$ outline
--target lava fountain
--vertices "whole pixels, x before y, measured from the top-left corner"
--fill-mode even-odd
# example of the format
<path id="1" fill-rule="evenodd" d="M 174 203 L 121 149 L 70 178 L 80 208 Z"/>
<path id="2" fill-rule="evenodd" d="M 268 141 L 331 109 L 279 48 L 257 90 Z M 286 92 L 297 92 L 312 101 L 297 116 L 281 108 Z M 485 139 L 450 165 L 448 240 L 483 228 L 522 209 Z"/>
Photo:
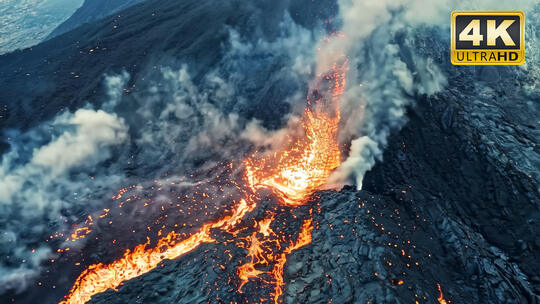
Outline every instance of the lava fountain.
<path id="1" fill-rule="evenodd" d="M 79 275 L 71 289 L 60 304 L 83 304 L 90 300 L 92 296 L 110 289 L 116 289 L 124 282 L 149 272 L 166 259 L 175 259 L 193 250 L 203 243 L 218 243 L 212 236 L 212 230 L 224 230 L 235 236 L 234 230 L 239 224 L 257 205 L 259 188 L 270 189 L 284 206 L 292 208 L 306 203 L 311 195 L 325 184 L 330 174 L 340 163 L 340 151 L 337 137 L 340 118 L 339 98 L 343 93 L 346 80 L 347 62 L 344 58 L 340 63 L 335 63 L 328 73 L 320 75 L 307 99 L 307 105 L 302 119 L 301 132 L 289 132 L 300 135 L 290 137 L 285 147 L 278 151 L 263 153 L 256 152 L 243 162 L 245 166 L 243 197 L 221 219 L 203 224 L 198 231 L 183 239 L 174 231 L 158 240 L 156 247 L 150 247 L 150 241 L 137 246 L 132 250 L 127 250 L 121 258 L 108 264 L 99 263 L 90 266 Z M 239 247 L 247 251 L 246 262 L 236 269 L 239 281 L 237 290 L 241 293 L 243 286 L 251 280 L 259 279 L 265 274 L 264 284 L 268 283 L 273 286 L 270 296 L 263 300 L 278 303 L 283 292 L 284 283 L 283 272 L 289 254 L 311 242 L 312 218 L 304 220 L 301 229 L 295 238 L 282 232 L 275 232 L 271 227 L 275 217 L 271 215 L 258 222 L 249 237 L 234 239 Z"/>
<path id="2" fill-rule="evenodd" d="M 308 95 L 308 106 L 305 111 L 302 123 L 303 135 L 299 138 L 289 140 L 290 145 L 285 149 L 260 158 L 250 158 L 246 160 L 246 174 L 249 185 L 253 190 L 260 188 L 267 188 L 272 189 L 285 205 L 296 205 L 301 204 L 316 190 L 325 184 L 331 172 L 340 165 L 340 151 L 337 139 L 340 116 L 339 98 L 343 93 L 346 81 L 345 74 L 347 70 L 347 60 L 340 64 L 334 63 L 331 73 L 318 77 L 322 80 L 320 85 L 330 85 L 330 96 L 322 95 L 318 89 L 314 90 L 315 100 L 311 100 Z"/>

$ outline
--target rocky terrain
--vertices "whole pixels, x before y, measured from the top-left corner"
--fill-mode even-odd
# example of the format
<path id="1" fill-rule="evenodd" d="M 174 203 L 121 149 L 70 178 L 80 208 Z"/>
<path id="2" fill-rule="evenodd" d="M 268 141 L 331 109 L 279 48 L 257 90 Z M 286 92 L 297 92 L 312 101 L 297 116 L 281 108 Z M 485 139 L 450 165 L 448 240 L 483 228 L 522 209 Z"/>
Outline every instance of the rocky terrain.
<path id="1" fill-rule="evenodd" d="M 280 207 L 272 196 L 263 198 L 256 209 L 246 216 L 239 226 L 252 227 L 269 212 L 276 214 L 271 229 L 296 237 L 304 220 L 313 217 L 312 242 L 289 254 L 284 270 L 284 303 L 540 303 L 539 211 L 540 201 L 539 113 L 540 99 L 537 39 L 539 23 L 527 23 L 527 65 L 519 67 L 458 67 L 450 65 L 446 28 L 423 26 L 398 32 L 392 40 L 403 63 L 413 70 L 419 58 L 428 58 L 442 70 L 447 82 L 443 89 L 433 94 L 414 93 L 414 102 L 406 107 L 407 123 L 390 135 L 382 156 L 365 176 L 360 189 L 355 186 L 316 192 L 307 204 L 296 208 Z M 8 154 L 19 141 L 30 145 L 17 153 L 23 158 L 38 147 L 30 138 L 45 128 L 55 128 L 49 121 L 66 110 L 73 112 L 83 107 L 113 110 L 127 122 L 132 141 L 110 151 L 107 159 L 87 172 L 69 171 L 68 179 L 99 179 L 102 173 L 119 172 L 111 183 L 82 184 L 79 196 L 68 188 L 65 200 L 75 208 L 62 207 L 60 214 L 71 224 L 80 222 L 92 210 L 107 208 L 104 198 L 127 184 L 135 184 L 152 177 L 205 168 L 219 153 L 209 149 L 186 156 L 193 131 L 207 126 L 201 117 L 213 111 L 208 103 L 223 111 L 259 121 L 270 130 L 279 128 L 292 105 L 284 101 L 305 88 L 282 71 L 294 64 L 277 50 L 257 52 L 257 42 L 279 38 L 284 33 L 277 23 L 287 10 L 293 22 L 311 30 L 337 13 L 334 1 L 280 1 L 274 4 L 214 1 L 147 1 L 118 12 L 118 17 L 104 18 L 88 8 L 58 29 L 55 37 L 28 50 L 0 56 L 0 128 L 7 132 L 0 150 Z M 176 260 L 167 260 L 149 273 L 124 283 L 119 288 L 96 295 L 89 303 L 240 303 L 269 301 L 273 286 L 253 279 L 238 292 L 237 267 L 245 261 L 246 251 L 231 244 L 247 236 L 215 230 L 211 234 L 220 242 L 205 244 Z M 108 244 L 117 239 L 122 248 L 131 248 L 145 239 L 145 235 L 129 232 L 152 218 L 135 207 L 124 224 L 116 224 L 117 230 L 99 225 L 98 236 L 47 264 L 24 293 L 11 289 L 1 296 L 2 303 L 56 303 L 65 295 L 82 268 L 73 261 L 82 261 L 83 266 L 101 261 L 108 262 L 123 252 Z M 224 79 L 237 81 L 232 101 L 202 90 L 212 69 Z M 195 112 L 194 118 L 166 111 L 167 104 L 185 100 L 184 93 L 195 98 L 188 106 L 204 105 L 206 113 Z M 201 90 L 179 88 L 156 76 L 165 66 L 178 70 L 188 62 L 190 81 L 180 72 L 171 76 L 175 82 L 192 83 Z M 120 83 L 120 106 L 108 105 L 105 75 L 122 75 Z M 24 237 L 46 238 L 62 224 L 43 215 L 50 223 L 44 231 L 30 232 Z M 231 27 L 244 39 L 238 53 L 230 52 Z M 12 267 L 15 249 L 5 247 L 1 263 Z M 110 11 L 117 11 L 134 1 L 111 2 Z M 221 148 L 236 142 L 224 134 L 217 139 Z M 165 128 L 163 143 L 150 142 L 149 136 L 161 140 L 162 133 L 145 131 Z M 13 219 L 0 217 L 0 229 L 12 224 Z M 539 5 L 526 18 L 534 21 L 540 10 Z M 255 53 L 244 59 L 242 46 Z M 73 21 L 87 23 L 71 30 Z M 2 205 L 7 214 L 20 214 Z M 190 221 L 187 216 L 177 219 L 177 223 Z M 413 72 L 415 82 L 423 77 Z M 210 131 L 221 136 L 219 127 Z M 164 91 L 176 89 L 172 97 Z M 225 148 L 220 156 L 230 156 Z M 123 220 L 110 216 L 115 223 Z"/>
<path id="2" fill-rule="evenodd" d="M 285 295 L 286 303 L 399 303 L 435 303 L 439 294 L 437 283 L 441 286 L 445 299 L 457 303 L 539 303 L 538 253 L 538 184 L 531 174 L 521 171 L 520 166 L 512 166 L 511 157 L 503 167 L 499 158 L 492 158 L 486 150 L 492 148 L 482 137 L 482 124 L 477 121 L 475 113 L 461 108 L 470 100 L 454 91 L 428 100 L 421 100 L 409 113 L 410 120 L 403 130 L 393 136 L 382 162 L 367 174 L 362 192 L 349 187 L 337 192 L 323 192 L 309 205 L 320 210 L 314 213 L 315 226 L 312 243 L 292 254 L 286 272 L 287 289 Z M 243 295 L 231 295 L 229 290 L 212 290 L 199 277 L 216 271 L 209 262 L 197 259 L 203 253 L 217 251 L 206 260 L 218 259 L 223 249 L 218 246 L 206 246 L 175 262 L 167 262 L 164 267 L 143 278 L 133 280 L 116 292 L 109 292 L 95 298 L 92 303 L 139 301 L 143 303 L 203 303 L 209 298 L 242 302 Z M 516 124 L 516 128 L 528 128 L 533 135 L 535 127 Z M 297 211 L 305 217 L 309 206 Z M 443 103 L 441 98 L 449 98 L 452 102 Z M 504 113 L 505 107 L 499 106 L 499 113 Z"/>

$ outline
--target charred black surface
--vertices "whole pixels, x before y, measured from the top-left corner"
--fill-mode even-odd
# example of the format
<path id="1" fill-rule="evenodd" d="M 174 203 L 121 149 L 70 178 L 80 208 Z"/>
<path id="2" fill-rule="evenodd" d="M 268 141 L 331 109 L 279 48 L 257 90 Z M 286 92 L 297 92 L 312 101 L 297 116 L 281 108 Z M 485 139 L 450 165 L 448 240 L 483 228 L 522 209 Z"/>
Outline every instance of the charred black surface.
<path id="1" fill-rule="evenodd" d="M 520 77 L 513 68 L 478 68 L 479 71 L 448 68 L 451 76 L 448 90 L 435 98 L 419 100 L 416 107 L 409 111 L 409 122 L 402 131 L 391 137 L 389 146 L 384 155 L 384 161 L 377 164 L 365 177 L 364 189 L 377 193 L 398 197 L 401 191 L 407 191 L 407 196 L 413 207 L 423 214 L 440 217 L 438 209 L 443 209 L 446 216 L 459 223 L 467 234 L 479 233 L 490 247 L 499 250 L 525 274 L 530 282 L 530 288 L 538 295 L 540 279 L 537 274 L 539 268 L 538 244 L 539 195 L 536 169 L 527 165 L 537 161 L 537 130 L 527 124 L 533 119 L 530 110 L 523 110 L 528 101 L 538 99 L 537 94 L 522 94 L 522 87 L 526 82 L 527 77 Z M 496 93 L 495 99 L 492 94 L 478 94 L 479 89 Z M 497 82 L 489 81 L 491 77 L 499 78 Z"/>
<path id="2" fill-rule="evenodd" d="M 535 303 L 537 296 L 516 262 L 503 251 L 491 245 L 482 234 L 475 231 L 443 206 L 435 204 L 424 206 L 417 204 L 417 190 L 408 186 L 388 196 L 375 195 L 348 187 L 338 192 L 328 191 L 319 193 L 310 204 L 293 210 L 276 206 L 276 201 L 261 202 L 258 208 L 243 221 L 242 227 L 253 226 L 254 221 L 263 219 L 268 212 L 274 212 L 277 217 L 271 228 L 296 235 L 303 220 L 309 218 L 309 209 L 313 209 L 313 242 L 289 255 L 284 274 L 286 285 L 283 301 L 287 303 L 355 303 L 367 301 L 374 303 L 408 303 L 416 300 L 422 303 L 436 303 L 439 296 L 437 284 L 441 286 L 445 299 L 457 303 Z M 112 290 L 95 296 L 89 303 L 202 303 L 257 302 L 270 296 L 272 288 L 257 279 L 243 286 L 242 293 L 238 292 L 239 282 L 236 271 L 245 260 L 245 251 L 231 244 L 231 235 L 216 232 L 215 237 L 223 243 L 203 245 L 175 261 L 167 261 L 147 275 L 128 281 L 116 291 Z M 241 233 L 237 238 L 247 237 Z"/>

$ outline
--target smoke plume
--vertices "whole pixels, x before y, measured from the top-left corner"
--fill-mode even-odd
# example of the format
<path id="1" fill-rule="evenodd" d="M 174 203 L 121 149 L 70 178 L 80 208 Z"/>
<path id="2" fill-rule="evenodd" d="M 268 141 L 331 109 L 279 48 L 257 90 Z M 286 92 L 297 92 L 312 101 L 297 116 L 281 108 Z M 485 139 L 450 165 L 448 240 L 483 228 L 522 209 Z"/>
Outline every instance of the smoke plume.
<path id="1" fill-rule="evenodd" d="M 332 57 L 341 53 L 346 55 L 350 62 L 347 87 L 342 106 L 344 115 L 341 133 L 341 141 L 346 144 L 350 142 L 348 157 L 334 173 L 327 185 L 337 187 L 353 181 L 360 190 L 364 174 L 379 160 L 382 160 L 382 153 L 390 134 L 400 129 L 406 122 L 406 110 L 420 96 L 430 96 L 444 89 L 447 82 L 444 70 L 446 63 L 437 64 L 437 58 L 424 57 L 416 52 L 414 42 L 416 30 L 428 27 L 435 28 L 435 33 L 449 33 L 449 18 L 451 10 L 460 9 L 526 9 L 530 8 L 534 1 L 515 3 L 495 1 L 462 1 L 457 3 L 453 1 L 430 2 L 410 0 L 394 1 L 360 1 L 340 0 L 338 20 L 342 23 L 341 32 L 343 39 L 334 39 L 328 44 L 322 45 L 317 61 L 319 72 L 327 70 Z M 435 40 L 449 39 L 445 34 L 440 37 L 431 37 Z"/>
<path id="2" fill-rule="evenodd" d="M 125 143 L 128 138 L 126 123 L 116 115 L 99 110 L 81 109 L 73 113 L 63 113 L 52 121 L 24 134 L 19 134 L 11 141 L 11 150 L 3 156 L 0 166 L 0 209 L 0 224 L 2 231 L 2 247 L 0 251 L 5 260 L 0 266 L 0 292 L 9 289 L 25 289 L 27 280 L 37 274 L 44 259 L 51 257 L 51 250 L 45 242 L 52 227 L 60 229 L 73 213 L 64 211 L 65 209 L 76 210 L 91 200 L 93 190 L 112 182 L 116 182 L 118 177 L 96 168 L 111 156 L 111 149 L 118 145 Z M 48 132 L 54 133 L 50 138 L 46 138 Z"/>
<path id="3" fill-rule="evenodd" d="M 184 175 L 200 169 L 211 168 L 220 162 L 237 158 L 251 149 L 247 135 L 255 125 L 262 129 L 266 128 L 263 121 L 280 121 L 274 117 L 262 115 L 253 109 L 266 102 L 260 94 L 262 79 L 270 79 L 269 83 L 287 83 L 287 88 L 276 102 L 281 102 L 281 113 L 285 113 L 312 72 L 315 36 L 312 32 L 298 25 L 286 13 L 276 38 L 268 40 L 263 37 L 244 38 L 233 28 L 228 29 L 230 40 L 223 46 L 224 54 L 220 63 L 195 80 L 190 71 L 190 63 L 184 63 L 177 69 L 173 64 L 143 73 L 145 79 L 134 79 L 125 71 L 104 76 L 105 94 L 99 106 L 87 106 L 72 113 L 66 111 L 28 131 L 4 130 L 10 149 L 2 157 L 0 164 L 0 224 L 2 242 L 0 268 L 0 293 L 10 290 L 23 291 L 40 272 L 45 261 L 56 258 L 56 250 L 71 231 L 71 226 L 82 223 L 88 215 L 110 206 L 111 193 L 129 184 L 157 180 L 166 175 L 185 180 Z M 81 240 L 69 247 L 82 247 L 85 240 Z M 267 92 L 277 90 L 277 86 L 264 88 Z M 267 62 L 268 66 L 260 64 L 261 60 Z"/>

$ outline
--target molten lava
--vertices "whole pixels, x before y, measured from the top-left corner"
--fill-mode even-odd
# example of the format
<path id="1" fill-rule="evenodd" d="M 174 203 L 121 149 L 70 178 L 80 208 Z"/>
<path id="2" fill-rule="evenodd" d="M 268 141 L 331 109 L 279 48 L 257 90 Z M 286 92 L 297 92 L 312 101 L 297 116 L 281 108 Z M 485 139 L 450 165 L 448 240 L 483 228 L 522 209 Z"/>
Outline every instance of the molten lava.
<path id="1" fill-rule="evenodd" d="M 437 284 L 438 292 L 439 290 L 439 295 L 437 299 L 440 304 L 449 304 L 449 301 L 445 300 L 444 297 L 440 284 Z"/>
<path id="2" fill-rule="evenodd" d="M 331 97 L 324 96 L 312 104 L 308 97 L 308 104 L 313 108 L 306 108 L 302 122 L 303 134 L 300 138 L 290 140 L 290 144 L 288 148 L 257 159 L 253 157 L 246 160 L 246 173 L 249 185 L 254 190 L 258 188 L 267 188 L 272 189 L 285 205 L 300 205 L 315 191 L 325 184 L 331 172 L 340 165 L 340 151 L 337 138 L 340 115 L 339 102 L 339 97 L 343 92 L 345 85 L 345 74 L 347 70 L 347 61 L 341 65 L 334 64 L 332 73 L 322 76 L 323 80 L 331 82 Z"/>
<path id="3" fill-rule="evenodd" d="M 152 248 L 147 248 L 149 243 L 142 244 L 135 247 L 133 251 L 127 250 L 123 257 L 110 264 L 106 265 L 99 263 L 89 267 L 77 278 L 75 283 L 70 292 L 60 304 L 83 304 L 90 300 L 93 295 L 103 292 L 109 289 L 115 289 L 123 282 L 132 279 L 148 272 L 157 267 L 159 263 L 166 259 L 174 259 L 194 249 L 202 243 L 207 243 L 215 241 L 211 236 L 211 229 L 217 228 L 226 230 L 236 226 L 234 225 L 255 207 L 253 203 L 248 204 L 245 200 L 241 200 L 234 210 L 232 215 L 226 217 L 215 222 L 204 224 L 200 230 L 186 239 L 179 241 L 177 233 L 171 232 L 165 237 L 159 240 L 158 244 Z"/>
<path id="4" fill-rule="evenodd" d="M 273 219 L 274 218 L 268 218 L 258 222 L 259 229 L 258 231 L 254 231 L 247 240 L 249 244 L 247 257 L 249 258 L 249 262 L 239 266 L 237 270 L 241 283 L 238 289 L 241 293 L 242 288 L 251 278 L 255 278 L 264 273 L 264 271 L 256 269 L 256 265 L 267 265 L 273 259 L 272 252 L 268 246 L 272 244 L 267 244 L 268 240 L 261 240 L 257 237 L 257 233 L 261 233 L 264 237 L 268 237 L 270 234 L 275 235 L 269 226 Z"/>
<path id="5" fill-rule="evenodd" d="M 238 267 L 238 275 L 241 281 L 238 291 L 242 292 L 242 287 L 252 279 L 257 278 L 264 274 L 267 276 L 266 282 L 273 285 L 272 301 L 277 304 L 283 292 L 284 281 L 283 276 L 283 269 L 287 259 L 287 255 L 311 242 L 312 218 L 305 220 L 296 241 L 285 245 L 282 251 L 278 235 L 268 226 L 275 219 L 272 217 L 266 218 L 258 223 L 259 230 L 254 232 L 247 240 L 249 244 L 247 257 L 250 258 L 248 262 Z M 272 265 L 271 270 L 260 270 Z M 257 237 L 258 234 L 263 234 L 262 239 Z M 281 252 L 276 253 L 279 249 Z"/>
<path id="6" fill-rule="evenodd" d="M 277 259 L 277 262 L 272 272 L 275 277 L 276 281 L 275 288 L 273 296 L 274 303 L 278 303 L 280 297 L 283 293 L 283 286 L 285 285 L 283 277 L 283 269 L 285 264 L 287 260 L 287 255 L 298 249 L 311 243 L 311 233 L 313 229 L 312 222 L 312 218 L 305 221 L 297 241 L 285 249 Z"/>
<path id="7" fill-rule="evenodd" d="M 316 190 L 325 183 L 330 173 L 340 165 L 340 151 L 336 140 L 337 136 L 337 118 L 332 118 L 320 113 L 315 113 L 310 110 L 306 110 L 304 125 L 305 135 L 293 143 L 290 149 L 266 157 L 258 160 L 259 166 L 255 166 L 255 161 L 251 159 L 246 160 L 246 167 L 248 182 L 253 189 L 264 187 L 272 189 L 285 205 L 294 205 L 301 204 Z"/>
<path id="8" fill-rule="evenodd" d="M 155 247 L 149 247 L 150 242 L 136 246 L 133 250 L 127 250 L 121 258 L 109 264 L 100 264 L 91 265 L 79 275 L 69 293 L 60 304 L 83 304 L 90 300 L 92 296 L 110 289 L 115 289 L 124 282 L 146 273 L 157 267 L 164 259 L 175 259 L 205 243 L 217 242 L 212 235 L 212 229 L 220 229 L 236 236 L 234 229 L 243 218 L 257 206 L 255 196 L 259 188 L 268 188 L 279 198 L 281 203 L 291 208 L 304 204 L 313 193 L 325 184 L 332 171 L 340 165 L 340 151 L 337 136 L 340 117 L 339 98 L 343 93 L 345 85 L 345 74 L 347 70 L 347 60 L 339 64 L 335 64 L 330 72 L 320 77 L 312 98 L 308 97 L 308 106 L 304 113 L 301 126 L 303 132 L 290 132 L 300 136 L 290 136 L 287 146 L 270 154 L 254 154 L 244 162 L 247 188 L 242 191 L 244 198 L 232 209 L 232 214 L 216 221 L 204 224 L 197 232 L 184 239 L 180 239 L 180 234 L 171 231 L 166 237 L 160 239 Z M 274 221 L 274 214 L 254 223 L 254 231 L 245 238 L 232 239 L 237 246 L 246 250 L 246 262 L 237 268 L 239 293 L 249 281 L 261 279 L 262 284 L 270 284 L 272 292 L 266 301 L 279 302 L 285 284 L 283 274 L 288 255 L 311 242 L 312 218 L 304 220 L 301 229 L 293 241 L 293 236 L 282 230 L 274 230 L 271 225 Z M 126 192 L 122 190 L 116 198 L 121 196 Z"/>

